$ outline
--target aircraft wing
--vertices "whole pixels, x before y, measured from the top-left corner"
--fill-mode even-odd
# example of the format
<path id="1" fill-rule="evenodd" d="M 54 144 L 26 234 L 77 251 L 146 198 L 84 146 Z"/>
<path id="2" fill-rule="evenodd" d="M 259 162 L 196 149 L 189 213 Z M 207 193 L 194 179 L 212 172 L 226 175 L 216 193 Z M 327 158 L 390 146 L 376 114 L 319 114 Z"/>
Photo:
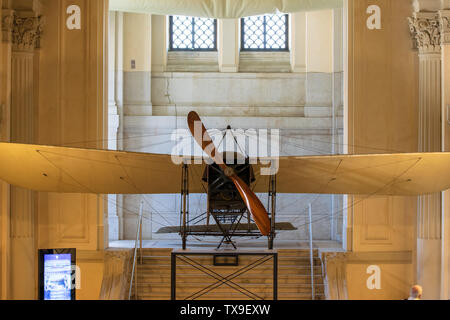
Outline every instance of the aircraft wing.
<path id="1" fill-rule="evenodd" d="M 434 193 L 450 189 L 450 153 L 418 153 L 408 154 L 397 154 L 347 155 L 300 157 L 280 157 L 279 162 L 279 170 L 277 176 L 277 192 L 282 193 L 337 194 L 410 196 Z M 269 178 L 260 174 L 260 170 L 255 169 L 258 182 L 254 192 L 268 192 Z"/>
<path id="2" fill-rule="evenodd" d="M 64 193 L 122 194 L 168 194 L 181 193 L 181 174 L 182 166 L 174 164 L 170 155 L 151 154 L 89 149 L 5 143 L 0 143 L 0 179 L 17 186 L 37 191 Z M 191 193 L 204 193 L 201 178 L 196 179 L 191 176 L 189 180 Z M 198 175 L 201 168 L 196 168 Z M 196 166 L 204 167 L 204 164 Z"/>
<path id="3" fill-rule="evenodd" d="M 0 179 L 17 186 L 43 192 L 113 194 L 148 194 L 179 193 L 181 188 L 181 166 L 173 163 L 170 155 L 165 155 L 102 150 L 4 143 L 0 143 Z M 450 153 L 418 153 L 408 154 L 352 155 L 301 157 L 280 157 L 277 176 L 277 193 L 339 194 L 370 195 L 418 195 L 439 192 L 450 188 Z M 202 193 L 206 190 L 201 180 L 205 164 L 192 164 L 190 168 L 189 188 L 191 193 Z M 268 192 L 269 177 L 261 174 L 262 164 L 255 166 L 256 179 L 255 192 Z"/>

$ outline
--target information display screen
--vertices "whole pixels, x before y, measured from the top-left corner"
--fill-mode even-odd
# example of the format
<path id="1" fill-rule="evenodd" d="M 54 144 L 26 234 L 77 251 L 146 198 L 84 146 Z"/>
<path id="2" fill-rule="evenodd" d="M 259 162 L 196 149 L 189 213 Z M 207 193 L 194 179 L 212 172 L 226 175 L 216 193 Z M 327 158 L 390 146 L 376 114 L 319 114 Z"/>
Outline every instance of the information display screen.
<path id="1" fill-rule="evenodd" d="M 75 267 L 75 253 L 73 249 L 67 249 L 65 250 L 59 249 L 53 250 L 40 250 L 40 300 L 74 300 L 75 296 L 75 285 L 74 281 Z"/>
<path id="2" fill-rule="evenodd" d="M 72 276 L 71 254 L 44 254 L 44 300 L 71 300 Z"/>

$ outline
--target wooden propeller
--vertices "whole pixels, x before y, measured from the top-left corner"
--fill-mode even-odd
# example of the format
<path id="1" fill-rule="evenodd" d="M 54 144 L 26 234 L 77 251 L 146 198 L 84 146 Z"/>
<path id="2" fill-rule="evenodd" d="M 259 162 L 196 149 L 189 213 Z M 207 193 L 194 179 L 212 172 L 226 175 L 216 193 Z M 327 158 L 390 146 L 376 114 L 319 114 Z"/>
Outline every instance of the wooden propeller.
<path id="1" fill-rule="evenodd" d="M 223 162 L 223 158 L 219 156 L 213 142 L 201 120 L 198 114 L 194 111 L 189 113 L 188 118 L 188 125 L 192 135 L 196 141 L 207 155 L 222 169 L 226 176 L 232 180 L 245 203 L 257 226 L 262 235 L 267 236 L 270 234 L 270 220 L 267 211 L 257 196 L 243 180 L 237 176 L 233 169 L 229 167 Z"/>

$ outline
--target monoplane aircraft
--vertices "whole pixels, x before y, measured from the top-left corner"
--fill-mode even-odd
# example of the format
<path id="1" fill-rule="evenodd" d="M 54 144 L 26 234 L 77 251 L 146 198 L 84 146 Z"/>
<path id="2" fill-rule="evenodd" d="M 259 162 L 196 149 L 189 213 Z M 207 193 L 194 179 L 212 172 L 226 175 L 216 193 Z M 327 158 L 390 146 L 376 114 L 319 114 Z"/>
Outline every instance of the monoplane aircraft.
<path id="1" fill-rule="evenodd" d="M 235 155 L 236 162 L 230 165 L 224 161 L 224 154 L 219 153 L 197 113 L 191 112 L 188 116 L 188 126 L 195 140 L 212 162 L 193 161 L 193 156 L 185 156 L 180 164 L 174 162 L 171 155 L 152 154 L 131 152 L 8 143 L 0 143 L 0 179 L 12 185 L 42 192 L 108 194 L 174 194 L 180 192 L 180 176 L 183 206 L 181 225 L 176 231 L 181 233 L 185 249 L 187 236 L 197 234 L 217 236 L 222 234 L 224 242 L 231 242 L 232 236 L 266 236 L 272 248 L 276 230 L 292 230 L 292 225 L 275 222 L 275 197 L 276 193 L 412 196 L 441 192 L 450 188 L 450 153 L 417 153 L 280 157 L 276 159 L 258 158 L 254 165 L 246 158 L 239 160 L 240 155 Z M 208 193 L 207 226 L 188 226 L 186 200 L 189 193 Z M 187 169 L 200 165 L 204 173 L 203 179 L 193 180 L 188 178 Z M 272 161 L 277 161 L 277 171 L 270 175 L 261 175 L 261 171 Z M 256 194 L 268 191 L 271 201 L 266 209 Z M 260 183 L 251 188 L 255 176 L 259 176 Z M 216 225 L 209 224 L 211 215 L 215 219 Z M 170 228 L 160 232 L 174 232 Z M 206 190 L 203 183 L 208 184 Z"/>

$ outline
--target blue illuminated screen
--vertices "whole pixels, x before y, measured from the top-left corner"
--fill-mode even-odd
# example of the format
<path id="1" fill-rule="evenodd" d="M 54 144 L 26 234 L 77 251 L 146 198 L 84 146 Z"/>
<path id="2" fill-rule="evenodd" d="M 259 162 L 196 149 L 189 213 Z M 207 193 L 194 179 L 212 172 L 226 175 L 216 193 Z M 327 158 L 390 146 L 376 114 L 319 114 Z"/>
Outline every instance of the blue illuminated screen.
<path id="1" fill-rule="evenodd" d="M 72 273 L 71 254 L 44 254 L 44 300 L 71 300 L 72 278 Z"/>

